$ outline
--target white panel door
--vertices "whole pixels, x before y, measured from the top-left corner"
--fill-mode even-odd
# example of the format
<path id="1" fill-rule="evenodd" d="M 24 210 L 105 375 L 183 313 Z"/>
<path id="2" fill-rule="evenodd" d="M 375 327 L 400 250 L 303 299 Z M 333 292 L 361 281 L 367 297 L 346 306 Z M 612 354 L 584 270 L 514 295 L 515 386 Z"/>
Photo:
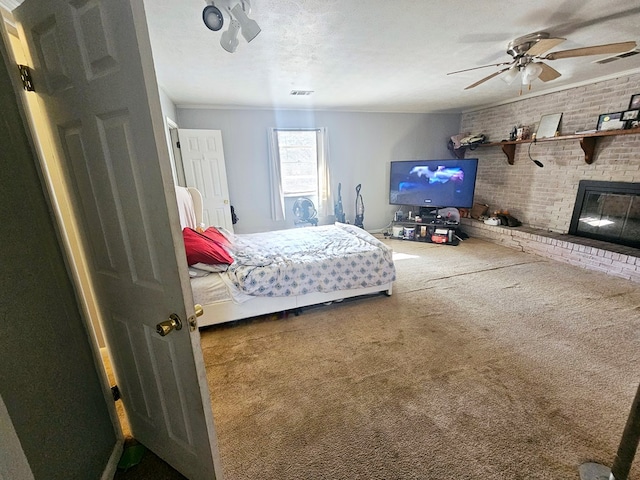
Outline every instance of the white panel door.
<path id="1" fill-rule="evenodd" d="M 178 216 L 158 93 L 142 0 L 27 0 L 14 12 L 33 67 L 36 90 L 52 131 L 58 156 L 65 166 L 80 222 L 86 233 L 85 244 L 113 365 L 134 437 L 191 480 L 221 478 L 213 420 L 198 329 L 191 330 L 187 321 L 194 313 Z M 155 326 L 176 313 L 183 322 L 183 328 L 160 337 Z"/>
<path id="2" fill-rule="evenodd" d="M 187 186 L 196 187 L 203 195 L 203 213 L 205 226 L 221 226 L 233 232 L 225 163 L 221 131 L 217 130 L 178 129 L 181 155 Z"/>

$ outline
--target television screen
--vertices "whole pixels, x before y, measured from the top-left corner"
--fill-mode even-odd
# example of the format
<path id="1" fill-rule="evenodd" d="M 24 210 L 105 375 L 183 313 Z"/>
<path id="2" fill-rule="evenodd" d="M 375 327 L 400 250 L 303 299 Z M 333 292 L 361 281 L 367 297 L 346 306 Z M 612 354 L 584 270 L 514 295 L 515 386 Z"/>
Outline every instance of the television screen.
<path id="1" fill-rule="evenodd" d="M 448 159 L 446 160 L 426 160 L 392 161 L 390 169 L 390 182 L 389 203 L 395 205 L 403 205 L 427 207 L 444 207 L 471 208 L 473 204 L 474 193 L 477 171 L 478 159 Z"/>

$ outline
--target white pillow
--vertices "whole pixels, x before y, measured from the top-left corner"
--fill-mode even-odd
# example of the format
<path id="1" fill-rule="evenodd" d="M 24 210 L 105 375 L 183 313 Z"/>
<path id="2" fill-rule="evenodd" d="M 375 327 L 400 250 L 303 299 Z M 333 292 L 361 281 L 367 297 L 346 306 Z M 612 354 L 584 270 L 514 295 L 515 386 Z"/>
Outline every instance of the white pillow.
<path id="1" fill-rule="evenodd" d="M 218 273 L 223 272 L 227 270 L 229 265 L 227 264 L 213 264 L 215 265 L 201 263 L 197 263 L 189 267 L 191 271 L 193 269 L 203 271 L 207 273 Z"/>

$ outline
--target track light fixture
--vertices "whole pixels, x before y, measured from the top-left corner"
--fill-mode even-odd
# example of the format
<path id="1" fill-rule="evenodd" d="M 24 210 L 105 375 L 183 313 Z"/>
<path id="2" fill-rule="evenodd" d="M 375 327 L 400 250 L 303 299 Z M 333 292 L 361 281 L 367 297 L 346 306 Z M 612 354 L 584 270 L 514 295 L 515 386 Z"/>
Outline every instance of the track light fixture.
<path id="1" fill-rule="evenodd" d="M 256 21 L 249 18 L 248 15 L 251 10 L 250 0 L 206 0 L 207 6 L 202 10 L 203 21 L 210 30 L 217 31 L 221 29 L 226 21 L 229 23 L 228 29 L 222 34 L 220 42 L 222 47 L 227 51 L 231 53 L 235 52 L 238 45 L 238 33 L 241 33 L 247 42 L 251 41 L 259 34 L 261 30 Z M 228 15 L 228 20 L 224 17 Z"/>
<path id="2" fill-rule="evenodd" d="M 203 18 L 203 21 L 208 28 L 213 31 L 217 31 L 221 29 L 223 25 L 224 21 L 222 13 L 215 5 L 211 4 L 205 7 L 202 14 Z"/>
<path id="3" fill-rule="evenodd" d="M 231 19 L 228 30 L 222 33 L 220 43 L 223 48 L 230 53 L 235 52 L 239 43 L 238 38 L 238 34 L 241 28 L 240 23 L 235 19 Z"/>

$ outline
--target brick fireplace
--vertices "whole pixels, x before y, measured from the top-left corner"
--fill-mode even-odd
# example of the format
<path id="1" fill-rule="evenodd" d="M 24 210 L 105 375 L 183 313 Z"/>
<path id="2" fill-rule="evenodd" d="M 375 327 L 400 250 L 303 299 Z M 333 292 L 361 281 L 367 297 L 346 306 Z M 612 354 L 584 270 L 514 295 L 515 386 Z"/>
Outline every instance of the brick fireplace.
<path id="1" fill-rule="evenodd" d="M 524 226 L 515 228 L 489 226 L 471 219 L 464 219 L 466 233 L 509 246 L 588 268 L 600 270 L 640 282 L 640 250 L 631 246 L 613 244 L 597 238 L 590 238 L 569 234 L 580 181 L 640 183 L 640 134 L 601 138 L 598 142 L 592 164 L 587 164 L 578 140 L 539 142 L 529 146 L 517 145 L 513 165 L 509 165 L 506 157 L 499 146 L 476 149 L 465 156 L 479 158 L 479 164 L 474 201 L 490 205 L 490 211 L 507 210 L 522 222 Z M 565 135 L 594 128 L 601 113 L 627 110 L 631 96 L 640 92 L 640 74 L 636 73 L 542 95 L 536 95 L 534 86 L 533 93 L 518 97 L 505 91 L 505 103 L 463 112 L 459 132 L 484 133 L 492 143 L 507 138 L 513 126 L 524 125 L 535 126 L 544 114 L 563 113 L 560 132 Z M 531 159 L 541 161 L 545 166 L 539 169 Z"/>
<path id="2" fill-rule="evenodd" d="M 466 151 L 466 156 L 479 158 L 478 176 L 476 184 L 475 201 L 490 205 L 490 211 L 506 209 L 527 226 L 558 233 L 568 233 L 580 180 L 640 183 L 640 134 L 601 138 L 598 142 L 592 164 L 587 164 L 578 140 L 551 142 L 540 142 L 530 145 L 523 144 L 517 146 L 513 165 L 508 165 L 506 157 L 499 146 Z M 492 142 L 507 139 L 510 131 L 516 125 L 535 125 L 543 115 L 563 112 L 560 133 L 567 134 L 595 127 L 599 115 L 604 112 L 622 111 L 628 108 L 631 95 L 640 93 L 640 74 L 634 74 L 543 95 L 524 95 L 520 97 L 505 91 L 505 98 L 516 98 L 515 101 L 462 113 L 460 132 L 484 132 Z M 537 167 L 529 157 L 544 163 L 544 168 Z"/>

